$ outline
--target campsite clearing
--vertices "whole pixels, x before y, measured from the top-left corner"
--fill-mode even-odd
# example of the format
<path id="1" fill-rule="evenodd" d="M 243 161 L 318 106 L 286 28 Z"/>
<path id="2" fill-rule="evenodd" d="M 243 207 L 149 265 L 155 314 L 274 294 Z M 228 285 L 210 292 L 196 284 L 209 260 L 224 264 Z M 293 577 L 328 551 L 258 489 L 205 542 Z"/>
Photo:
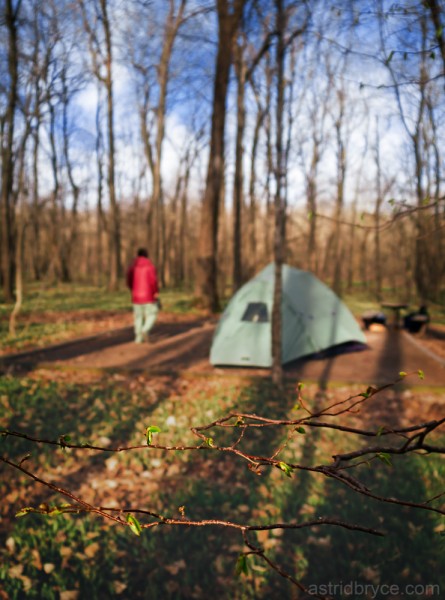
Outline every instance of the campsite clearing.
<path id="1" fill-rule="evenodd" d="M 19 368 L 28 370 L 43 365 L 60 368 L 79 369 L 101 369 L 158 373 L 187 371 L 204 374 L 224 374 L 228 376 L 269 376 L 269 369 L 232 367 L 212 367 L 208 361 L 212 339 L 217 320 L 194 316 L 172 316 L 161 314 L 154 328 L 151 344 L 134 345 L 132 327 L 127 327 L 99 332 L 89 337 L 71 341 L 51 347 L 3 357 L 3 365 L 9 369 Z M 420 369 L 425 373 L 425 380 L 421 383 L 429 386 L 445 386 L 445 358 L 441 354 L 445 345 L 443 329 L 430 327 L 430 334 L 421 338 L 410 335 L 403 331 L 384 330 L 366 332 L 367 346 L 364 350 L 340 354 L 327 352 L 309 360 L 301 358 L 285 366 L 285 373 L 288 378 L 317 382 L 325 386 L 330 382 L 343 383 L 376 384 L 388 383 L 397 379 L 400 371 L 416 372 Z M 411 378 L 406 384 L 420 383 L 418 378 Z"/>

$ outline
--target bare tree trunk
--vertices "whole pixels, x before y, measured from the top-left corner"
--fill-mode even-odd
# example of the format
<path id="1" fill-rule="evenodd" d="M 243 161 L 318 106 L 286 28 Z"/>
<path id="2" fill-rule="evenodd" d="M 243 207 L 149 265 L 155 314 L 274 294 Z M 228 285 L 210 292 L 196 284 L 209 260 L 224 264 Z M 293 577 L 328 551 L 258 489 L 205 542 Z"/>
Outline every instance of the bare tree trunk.
<path id="1" fill-rule="evenodd" d="M 9 335 L 12 337 L 16 337 L 16 321 L 21 309 L 23 301 L 23 245 L 25 225 L 22 220 L 24 218 L 20 215 L 17 225 L 16 261 L 15 280 L 15 303 L 9 319 Z"/>
<path id="2" fill-rule="evenodd" d="M 442 158 L 439 146 L 440 144 L 435 112 L 429 95 L 426 99 L 426 105 L 428 113 L 428 119 L 431 130 L 431 139 L 429 140 L 430 152 L 432 155 L 431 191 L 429 195 L 435 204 L 434 213 L 431 218 L 432 224 L 431 236 L 429 242 L 432 266 L 432 270 L 437 276 L 431 279 L 430 283 L 431 287 L 432 298 L 436 301 L 440 303 L 441 299 L 440 297 L 442 282 L 445 276 L 445 237 L 443 234 L 443 222 L 444 216 L 441 212 L 441 172 Z"/>
<path id="3" fill-rule="evenodd" d="M 181 196 L 179 210 L 177 245 L 177 272 L 177 283 L 184 286 L 186 279 L 188 256 L 187 245 L 186 241 L 187 237 L 188 221 L 188 194 L 189 184 L 192 166 L 195 159 L 197 151 L 195 150 L 194 156 L 190 156 L 190 149 L 188 149 L 185 159 L 185 170 L 183 178 Z"/>
<path id="4" fill-rule="evenodd" d="M 22 306 L 23 300 L 23 252 L 25 228 L 27 224 L 25 203 L 24 199 L 25 195 L 25 180 L 26 148 L 31 131 L 31 117 L 25 108 L 26 123 L 25 128 L 19 149 L 16 156 L 18 179 L 17 187 L 14 196 L 14 205 L 16 208 L 16 220 L 15 218 L 16 228 L 15 263 L 15 303 L 9 319 L 9 332 L 11 336 L 16 337 L 16 320 Z"/>
<path id="5" fill-rule="evenodd" d="M 61 76 L 63 88 L 62 98 L 63 114 L 63 122 L 62 126 L 63 136 L 63 148 L 64 156 L 68 177 L 72 193 L 72 204 L 69 219 L 65 226 L 66 232 L 63 238 L 63 244 L 61 250 L 61 258 L 62 280 L 67 282 L 72 280 L 71 267 L 71 259 L 73 248 L 77 240 L 78 220 L 78 206 L 80 193 L 80 189 L 74 180 L 73 168 L 69 153 L 68 115 L 69 95 L 69 88 L 66 78 L 66 69 L 63 69 Z"/>
<path id="6" fill-rule="evenodd" d="M 10 303 L 13 299 L 15 261 L 14 216 L 13 195 L 14 161 L 13 157 L 15 120 L 18 96 L 17 92 L 18 84 L 18 42 L 17 38 L 18 20 L 18 14 L 21 3 L 17 3 L 15 9 L 12 0 L 6 0 L 4 17 L 8 33 L 8 58 L 9 86 L 6 112 L 1 124 L 2 133 L 1 138 L 2 143 L 1 154 L 2 172 L 1 195 L 0 199 L 1 205 L 1 262 L 3 289 L 5 302 Z"/>
<path id="7" fill-rule="evenodd" d="M 205 192 L 202 209 L 196 279 L 196 292 L 202 299 L 204 307 L 211 311 L 216 311 L 219 305 L 217 282 L 218 224 L 219 208 L 224 176 L 224 139 L 227 91 L 230 68 L 232 59 L 231 52 L 234 37 L 240 21 L 245 0 L 233 0 L 233 4 L 227 0 L 217 0 L 219 34 L 214 83 L 212 122 L 209 158 Z"/>
<path id="8" fill-rule="evenodd" d="M 243 194 L 243 157 L 244 155 L 243 142 L 245 126 L 245 96 L 246 74 L 246 66 L 244 58 L 244 44 L 239 42 L 236 47 L 235 69 L 237 76 L 237 120 L 234 187 L 233 206 L 233 292 L 236 292 L 241 286 L 243 282 L 242 236 Z"/>
<path id="9" fill-rule="evenodd" d="M 307 176 L 306 187 L 309 222 L 309 229 L 307 249 L 307 262 L 309 270 L 314 273 L 318 273 L 318 255 L 317 251 L 318 247 L 317 238 L 317 183 L 316 176 L 319 157 L 318 145 L 315 139 L 314 141 L 310 170 Z"/>
<path id="10" fill-rule="evenodd" d="M 171 0 L 170 5 L 170 9 L 165 30 L 165 36 L 161 59 L 158 70 L 158 78 L 160 90 L 157 112 L 157 131 L 155 147 L 156 149 L 156 162 L 153 177 L 153 204 L 156 208 L 158 217 L 157 227 L 159 232 L 156 238 L 158 245 L 156 251 L 158 255 L 157 259 L 161 282 L 163 282 L 164 278 L 165 246 L 165 221 L 162 188 L 161 173 L 162 150 L 165 133 L 165 122 L 166 106 L 169 77 L 169 68 L 174 44 L 179 28 L 182 23 L 187 0 L 181 0 L 176 17 L 174 14 L 175 6 L 175 2 Z"/>
<path id="11" fill-rule="evenodd" d="M 266 73 L 266 105 L 265 109 L 266 113 L 266 157 L 267 163 L 266 167 L 267 171 L 266 178 L 266 202 L 264 224 L 265 256 L 269 257 L 272 253 L 273 246 L 271 232 L 271 215 L 273 211 L 270 185 L 270 181 L 273 176 L 274 171 L 272 145 L 273 147 L 272 136 L 272 125 L 271 121 L 272 103 L 271 93 L 273 80 L 273 70 L 269 61 L 269 56 L 267 56 Z"/>
<path id="12" fill-rule="evenodd" d="M 284 170 L 283 133 L 282 129 L 284 108 L 284 69 L 285 51 L 284 34 L 286 23 L 283 4 L 283 0 L 276 0 L 276 20 L 277 42 L 276 58 L 277 80 L 276 123 L 276 154 L 275 175 L 276 187 L 275 200 L 274 259 L 275 268 L 274 281 L 274 292 L 272 318 L 272 380 L 277 385 L 282 385 L 283 372 L 282 365 L 282 269 L 284 254 L 284 241 L 283 236 L 285 215 L 284 210 L 283 188 Z"/>
<path id="13" fill-rule="evenodd" d="M 356 225 L 357 215 L 358 193 L 357 193 L 353 201 L 352 209 L 352 213 L 349 237 L 348 254 L 347 286 L 348 292 L 351 292 L 353 288 L 355 268 L 355 258 L 356 252 L 355 250 L 357 233 L 357 229 Z"/>
<path id="14" fill-rule="evenodd" d="M 308 170 L 306 176 L 306 190 L 308 217 L 308 221 L 307 264 L 309 270 L 318 275 L 320 269 L 320 265 L 318 241 L 318 187 L 317 183 L 318 175 L 318 170 L 322 155 L 323 130 L 328 108 L 327 98 L 325 98 L 322 109 L 321 116 L 318 112 L 315 107 L 311 111 L 312 147 Z"/>
<path id="15" fill-rule="evenodd" d="M 339 108 L 339 114 L 335 126 L 337 137 L 337 191 L 335 215 L 333 235 L 333 250 L 334 272 L 332 284 L 333 289 L 337 294 L 341 294 L 342 288 L 342 254 L 343 254 L 341 230 L 341 219 L 343 211 L 346 174 L 346 151 L 342 128 L 344 121 L 344 116 L 345 96 L 343 90 L 340 90 L 338 94 Z"/>
<path id="16" fill-rule="evenodd" d="M 249 251 L 248 256 L 249 272 L 248 274 L 250 278 L 254 273 L 256 268 L 257 246 L 256 233 L 257 213 L 256 190 L 256 163 L 260 132 L 265 116 L 265 112 L 261 107 L 257 93 L 255 92 L 257 100 L 257 111 L 253 138 L 252 143 L 250 169 L 249 196 L 249 222 L 248 226 L 249 236 Z"/>
<path id="17" fill-rule="evenodd" d="M 119 281 L 122 271 L 121 258 L 121 245 L 120 212 L 116 195 L 115 180 L 115 146 L 114 123 L 113 77 L 112 72 L 113 62 L 112 49 L 111 26 L 108 14 L 108 0 L 100 0 L 102 23 L 105 36 L 105 45 L 106 49 L 105 60 L 106 73 L 104 82 L 106 91 L 107 99 L 108 151 L 108 175 L 107 180 L 109 192 L 111 212 L 110 241 L 110 271 L 109 286 L 110 290 L 114 290 L 118 289 Z"/>
<path id="18" fill-rule="evenodd" d="M 36 117 L 37 121 L 34 132 L 33 163 L 33 185 L 32 208 L 32 226 L 34 251 L 32 254 L 32 260 L 34 277 L 37 281 L 41 279 L 42 273 L 42 269 L 40 249 L 41 246 L 40 241 L 41 236 L 40 227 L 41 225 L 39 217 L 40 208 L 39 201 L 39 171 L 38 167 L 40 140 L 40 112 Z"/>
<path id="19" fill-rule="evenodd" d="M 100 119 L 100 108 L 101 104 L 98 100 L 96 111 L 96 145 L 97 181 L 97 194 L 96 217 L 96 248 L 97 255 L 95 279 L 96 285 L 100 286 L 103 282 L 103 273 L 104 263 L 102 237 L 103 232 L 106 227 L 106 222 L 103 207 L 103 183 L 102 138 Z"/>
<path id="20" fill-rule="evenodd" d="M 393 87 L 402 123 L 411 141 L 415 165 L 415 172 L 414 176 L 417 205 L 420 210 L 415 217 L 416 230 L 414 279 L 421 302 L 425 302 L 431 295 L 432 291 L 431 278 L 430 274 L 436 265 L 433 255 L 435 251 L 428 236 L 428 226 L 429 214 L 421 210 L 425 199 L 425 192 L 424 185 L 426 170 L 425 158 L 427 154 L 424 144 L 425 118 L 427 103 L 428 86 L 430 79 L 428 60 L 429 48 L 427 14 L 422 12 L 419 16 L 419 23 L 421 35 L 421 48 L 418 78 L 416 82 L 419 99 L 416 109 L 417 113 L 414 119 L 412 110 L 408 118 L 405 112 L 401 97 L 400 84 L 390 60 L 386 64 L 394 84 Z M 440 15 L 437 11 L 438 6 L 435 0 L 425 3 L 430 9 L 431 17 L 436 28 L 436 34 L 441 50 L 442 57 L 445 57 L 445 50 L 442 54 L 443 46 L 443 34 L 440 22 Z M 381 30 L 381 40 L 383 48 L 385 39 Z"/>
<path id="21" fill-rule="evenodd" d="M 442 8 L 437 0 L 426 0 L 424 3 L 425 6 L 430 9 L 431 19 L 434 25 L 435 29 L 436 39 L 438 43 L 440 50 L 443 65 L 444 73 L 445 71 L 445 43 L 444 28 L 444 24 L 441 19 L 441 16 L 443 16 L 443 6 Z"/>
<path id="22" fill-rule="evenodd" d="M 161 55 L 156 68 L 157 97 L 155 106 L 150 106 L 150 97 L 152 89 L 156 85 L 151 83 L 150 76 L 152 65 L 141 64 L 140 58 L 133 58 L 132 62 L 135 73 L 144 77 L 142 96 L 139 102 L 139 111 L 140 131 L 145 155 L 152 179 L 152 189 L 147 218 L 147 230 L 150 253 L 157 267 L 160 280 L 163 285 L 165 276 L 164 272 L 167 248 L 166 243 L 164 198 L 161 168 L 165 135 L 165 125 L 168 91 L 170 80 L 170 65 L 175 42 L 179 29 L 184 21 L 184 17 L 187 0 L 180 0 L 177 12 L 175 0 L 169 0 L 169 8 L 164 25 Z"/>
<path id="23" fill-rule="evenodd" d="M 49 134 L 51 153 L 51 166 L 53 178 L 53 189 L 51 195 L 50 217 L 51 221 L 50 241 L 51 261 L 48 269 L 51 277 L 56 281 L 61 280 L 61 246 L 60 241 L 62 220 L 58 210 L 59 192 L 58 161 L 55 138 L 55 112 L 51 97 L 48 97 L 48 103 L 50 118 L 50 130 Z"/>
<path id="24" fill-rule="evenodd" d="M 361 280 L 365 290 L 369 290 L 369 270 L 368 266 L 369 260 L 369 244 L 368 239 L 370 230 L 365 230 L 364 232 L 360 249 L 360 272 Z"/>
<path id="25" fill-rule="evenodd" d="M 16 264 L 15 275 L 15 303 L 9 319 L 9 335 L 16 338 L 16 321 L 22 307 L 23 301 L 23 249 L 26 225 L 26 218 L 23 209 L 17 215 L 17 232 L 15 264 Z"/>
<path id="26" fill-rule="evenodd" d="M 381 241 L 380 237 L 381 217 L 381 207 L 383 199 L 382 194 L 382 176 L 380 158 L 380 147 L 379 124 L 377 119 L 376 128 L 376 141 L 375 154 L 377 186 L 377 195 L 374 214 L 375 231 L 374 238 L 374 260 L 375 282 L 375 295 L 377 300 L 381 302 L 382 296 L 382 275 L 381 252 Z"/>

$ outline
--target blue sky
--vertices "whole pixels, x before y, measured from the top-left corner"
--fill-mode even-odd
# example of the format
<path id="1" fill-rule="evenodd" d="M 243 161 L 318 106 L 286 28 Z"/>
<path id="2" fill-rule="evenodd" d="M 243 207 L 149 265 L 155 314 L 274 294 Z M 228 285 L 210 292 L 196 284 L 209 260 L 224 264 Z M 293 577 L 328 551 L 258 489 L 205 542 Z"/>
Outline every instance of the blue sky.
<path id="1" fill-rule="evenodd" d="M 383 62 L 389 58 L 402 84 L 403 107 L 410 125 L 418 102 L 417 84 L 406 83 L 417 67 L 419 39 L 414 26 L 410 33 L 406 28 L 406 20 L 413 21 L 412 15 L 388 16 L 384 25 L 382 48 L 373 10 L 380 5 L 357 1 L 352 4 L 359 22 L 351 34 L 344 26 L 345 11 L 335 12 L 346 3 L 329 4 L 331 10 L 322 10 L 315 13 L 312 29 L 297 55 L 297 68 L 294 74 L 295 98 L 289 169 L 289 200 L 293 206 L 302 207 L 306 203 L 303 185 L 305 173 L 300 158 L 302 150 L 307 157 L 310 152 L 311 112 L 320 120 L 326 95 L 330 95 L 326 119 L 325 146 L 320 166 L 320 198 L 329 201 L 335 191 L 336 153 L 334 124 L 338 110 L 337 95 L 341 89 L 347 97 L 343 130 L 348 139 L 347 201 L 352 202 L 357 187 L 361 189 L 361 203 L 372 202 L 375 196 L 375 170 L 373 146 L 376 139 L 375 123 L 379 123 L 382 161 L 385 178 L 398 182 L 394 195 L 407 192 L 410 157 L 409 139 L 401 123 L 388 69 Z M 177 178 L 179 158 L 184 147 L 194 135 L 195 129 L 204 126 L 209 130 L 216 42 L 215 13 L 206 13 L 189 21 L 180 33 L 172 60 L 172 71 L 162 169 L 166 193 L 172 192 Z M 131 4 L 118 3 L 114 30 L 115 54 L 114 68 L 115 126 L 117 141 L 117 174 L 120 197 L 133 194 L 140 171 L 146 168 L 139 140 L 139 127 L 133 74 L 128 66 L 129 44 L 145 37 L 150 58 L 156 63 L 160 47 L 159 40 L 162 35 L 162 11 L 151 9 L 144 20 L 140 14 L 132 21 Z M 71 151 L 78 163 L 77 177 L 88 186 L 93 199 L 95 182 L 95 115 L 97 103 L 97 82 L 91 80 L 75 98 L 71 112 L 74 141 Z M 231 182 L 233 174 L 234 136 L 236 121 L 235 80 L 233 72 L 228 103 L 227 134 L 227 202 L 230 207 Z M 198 202 L 204 181 L 207 151 L 204 143 L 193 177 L 192 192 Z M 252 91 L 248 91 L 245 169 L 247 174 L 255 111 Z M 258 162 L 259 182 L 265 178 L 264 132 Z M 86 45 L 79 44 L 75 62 L 86 65 L 89 61 Z M 264 98 L 267 91 L 261 65 L 255 77 Z M 51 175 L 47 167 L 42 169 L 42 187 L 52 187 Z M 334 72 L 332 82 L 326 87 L 326 56 Z M 429 59 L 428 66 L 433 72 L 441 68 L 437 57 Z M 194 0 L 189 5 L 190 11 L 213 3 Z M 441 98 L 437 112 L 438 124 L 443 124 L 444 106 Z M 150 190 L 150 178 L 147 176 L 143 189 L 148 196 Z M 158 0 L 153 5 L 158 9 L 168 5 Z M 383 2 L 383 7 L 389 9 L 393 2 Z M 42 155 L 42 165 L 47 161 L 47 153 Z M 415 2 L 404 2 L 406 6 L 416 6 Z M 346 67 L 339 69 L 346 58 Z M 153 86 L 153 100 L 157 92 Z"/>

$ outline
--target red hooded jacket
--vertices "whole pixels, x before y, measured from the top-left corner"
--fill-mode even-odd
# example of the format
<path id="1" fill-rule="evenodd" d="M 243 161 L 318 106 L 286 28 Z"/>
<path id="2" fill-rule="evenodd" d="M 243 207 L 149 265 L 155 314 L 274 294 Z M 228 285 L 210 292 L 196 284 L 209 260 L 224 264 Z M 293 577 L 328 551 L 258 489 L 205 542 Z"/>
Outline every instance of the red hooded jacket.
<path id="1" fill-rule="evenodd" d="M 154 303 L 158 295 L 158 286 L 156 269 L 153 264 L 149 259 L 138 255 L 130 266 L 127 272 L 127 285 L 132 292 L 132 304 L 139 304 Z"/>

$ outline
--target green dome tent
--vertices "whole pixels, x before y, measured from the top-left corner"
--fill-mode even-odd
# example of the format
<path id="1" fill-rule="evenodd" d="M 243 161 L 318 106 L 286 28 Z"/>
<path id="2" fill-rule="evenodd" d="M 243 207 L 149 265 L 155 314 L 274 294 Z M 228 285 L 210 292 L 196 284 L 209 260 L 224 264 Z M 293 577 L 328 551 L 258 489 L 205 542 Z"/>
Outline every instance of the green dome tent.
<path id="1" fill-rule="evenodd" d="M 348 342 L 366 343 L 366 339 L 357 322 L 350 311 L 337 295 L 311 273 L 283 265 L 282 274 L 283 289 L 282 304 L 282 362 L 285 364 L 299 358 Z M 238 290 L 229 303 L 223 313 L 213 338 L 210 355 L 211 365 L 234 365 L 264 367 L 272 367 L 271 344 L 271 327 L 274 285 L 274 264 L 270 264 L 251 280 Z"/>

